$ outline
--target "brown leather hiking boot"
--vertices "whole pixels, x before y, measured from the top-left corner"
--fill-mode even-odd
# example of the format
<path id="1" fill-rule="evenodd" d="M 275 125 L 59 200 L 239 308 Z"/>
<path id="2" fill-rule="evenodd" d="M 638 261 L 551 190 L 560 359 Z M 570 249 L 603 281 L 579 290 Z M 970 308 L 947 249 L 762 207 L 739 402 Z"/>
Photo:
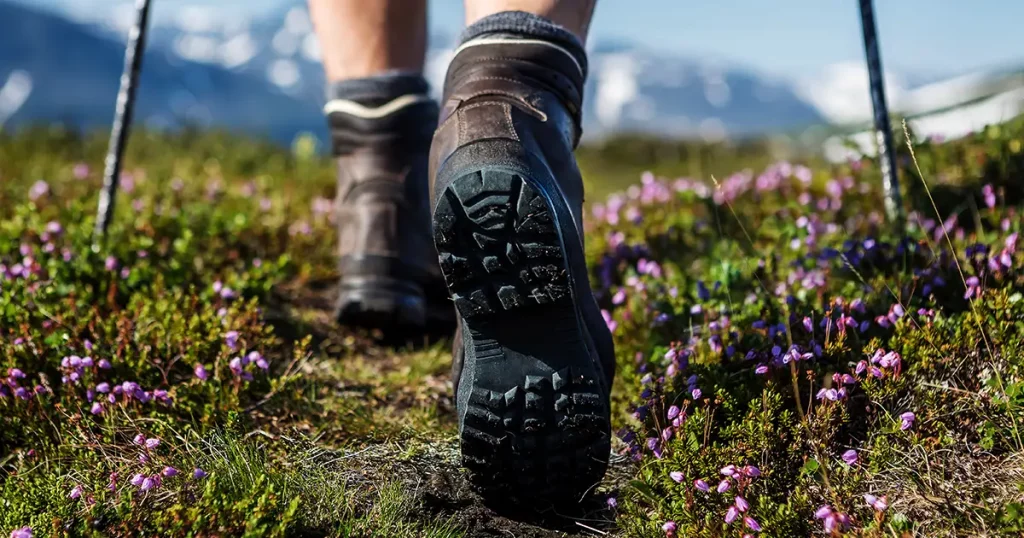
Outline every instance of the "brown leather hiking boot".
<path id="1" fill-rule="evenodd" d="M 427 155 L 438 112 L 436 104 L 425 95 L 409 94 L 372 108 L 354 101 L 333 100 L 326 107 L 338 169 L 338 192 L 336 201 L 341 278 L 337 315 L 341 323 L 401 332 L 421 330 L 429 324 L 454 326 L 454 310 L 445 294 L 430 235 L 428 202 Z"/>
<path id="2" fill-rule="evenodd" d="M 430 160 L 434 239 L 443 275 L 460 316 L 461 346 L 456 345 L 454 370 L 463 461 L 478 489 L 487 497 L 511 497 L 528 504 L 576 502 L 603 477 L 610 452 L 609 392 L 613 376 L 614 354 L 611 337 L 592 294 L 585 265 L 581 217 L 584 187 L 572 153 L 578 139 L 584 72 L 575 58 L 563 48 L 541 40 L 479 39 L 459 48 L 447 74 L 440 126 L 434 137 Z"/>

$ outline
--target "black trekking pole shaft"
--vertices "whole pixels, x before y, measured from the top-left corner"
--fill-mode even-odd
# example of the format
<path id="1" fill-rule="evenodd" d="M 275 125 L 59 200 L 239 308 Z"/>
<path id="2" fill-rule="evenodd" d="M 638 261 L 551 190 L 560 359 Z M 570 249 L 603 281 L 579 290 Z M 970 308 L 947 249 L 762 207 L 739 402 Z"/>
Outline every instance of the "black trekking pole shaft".
<path id="1" fill-rule="evenodd" d="M 899 234 L 903 236 L 905 217 L 899 184 L 892 128 L 884 88 L 884 77 L 878 43 L 877 31 L 873 6 L 873 0 L 859 0 L 863 37 L 869 77 L 878 160 L 883 183 L 886 213 Z"/>
<path id="2" fill-rule="evenodd" d="M 144 54 L 150 7 L 150 0 L 136 0 L 137 20 L 131 31 L 125 55 L 124 67 L 121 78 L 115 113 L 105 165 L 103 185 L 99 198 L 97 218 L 94 233 L 94 239 L 97 243 L 104 238 L 115 208 L 116 197 L 119 186 L 123 155 L 130 131 L 133 116 L 138 80 Z"/>

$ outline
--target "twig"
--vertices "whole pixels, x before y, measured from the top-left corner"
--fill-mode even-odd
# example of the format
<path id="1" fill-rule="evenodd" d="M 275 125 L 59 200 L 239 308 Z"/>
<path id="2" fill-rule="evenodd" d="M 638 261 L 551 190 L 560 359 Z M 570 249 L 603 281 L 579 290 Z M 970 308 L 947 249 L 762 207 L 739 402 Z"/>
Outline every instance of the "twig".
<path id="1" fill-rule="evenodd" d="M 607 535 L 607 532 L 602 531 L 584 524 L 578 521 L 575 521 L 575 524 L 587 530 L 598 534 L 599 535 L 603 535 L 601 536 Z"/>
<path id="2" fill-rule="evenodd" d="M 936 216 L 941 224 L 942 218 L 916 158 L 905 118 L 902 124 L 906 139 L 906 143 L 920 180 L 923 185 Z M 990 358 L 994 364 L 995 356 L 991 344 L 982 324 L 978 310 L 976 296 L 971 296 L 969 301 L 978 329 Z M 967 287 L 966 279 L 945 225 L 940 225 L 947 244 L 952 258 L 965 287 Z M 1024 450 L 1024 443 L 1021 438 L 1016 419 L 1012 410 L 1014 406 L 1012 398 L 1005 398 L 1012 412 L 1008 413 L 1012 425 L 1018 450 Z M 1006 391 L 999 368 L 994 365 L 993 370 L 1001 392 L 1006 397 Z"/>

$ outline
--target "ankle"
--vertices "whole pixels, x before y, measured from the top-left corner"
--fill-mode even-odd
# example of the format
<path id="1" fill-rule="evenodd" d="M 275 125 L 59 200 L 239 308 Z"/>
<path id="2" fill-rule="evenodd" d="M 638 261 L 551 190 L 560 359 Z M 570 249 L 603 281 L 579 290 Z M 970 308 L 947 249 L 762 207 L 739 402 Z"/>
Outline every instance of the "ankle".
<path id="1" fill-rule="evenodd" d="M 484 39 L 525 40 L 535 40 L 549 43 L 562 49 L 573 58 L 585 79 L 587 72 L 587 57 L 581 39 L 570 30 L 545 17 L 522 11 L 504 11 L 485 16 L 468 26 L 461 35 L 461 46 L 476 40 Z"/>
<path id="2" fill-rule="evenodd" d="M 367 145 L 383 146 L 396 145 L 425 151 L 437 122 L 437 104 L 429 95 L 429 85 L 419 73 L 394 72 L 370 77 L 329 82 L 327 89 L 327 102 L 324 109 L 332 135 L 334 156 L 342 156 Z"/>

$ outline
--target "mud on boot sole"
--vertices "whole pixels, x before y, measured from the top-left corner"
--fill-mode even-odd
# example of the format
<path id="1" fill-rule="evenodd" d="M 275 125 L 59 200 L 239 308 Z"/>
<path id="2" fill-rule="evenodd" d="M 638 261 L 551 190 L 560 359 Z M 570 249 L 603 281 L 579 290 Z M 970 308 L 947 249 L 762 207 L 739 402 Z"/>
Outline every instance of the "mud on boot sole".
<path id="1" fill-rule="evenodd" d="M 433 215 L 434 237 L 442 271 L 456 307 L 465 320 L 466 363 L 459 392 L 469 391 L 460 427 L 463 464 L 470 472 L 470 480 L 485 497 L 514 498 L 530 504 L 575 503 L 603 478 L 610 452 L 610 426 L 606 390 L 584 340 L 572 292 L 573 284 L 552 208 L 531 181 L 513 172 L 490 170 L 463 175 L 453 180 L 439 198 Z"/>

